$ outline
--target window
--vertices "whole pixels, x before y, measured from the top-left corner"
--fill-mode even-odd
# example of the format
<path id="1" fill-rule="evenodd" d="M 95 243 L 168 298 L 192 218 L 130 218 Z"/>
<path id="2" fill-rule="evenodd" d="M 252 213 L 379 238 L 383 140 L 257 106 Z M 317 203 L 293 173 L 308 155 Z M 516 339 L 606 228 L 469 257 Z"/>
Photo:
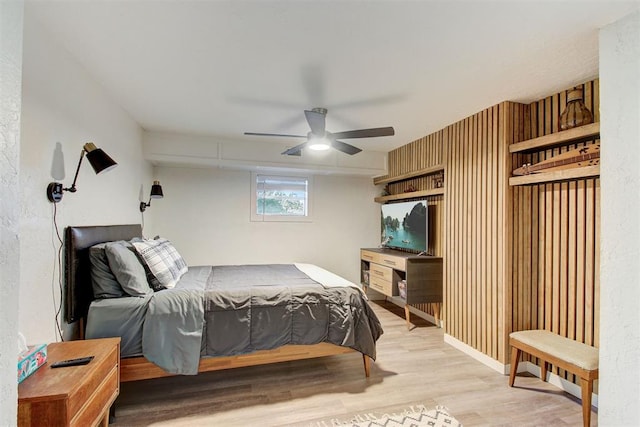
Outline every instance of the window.
<path id="1" fill-rule="evenodd" d="M 281 176 L 252 173 L 251 221 L 311 221 L 311 215 L 310 188 L 312 184 L 311 176 Z"/>

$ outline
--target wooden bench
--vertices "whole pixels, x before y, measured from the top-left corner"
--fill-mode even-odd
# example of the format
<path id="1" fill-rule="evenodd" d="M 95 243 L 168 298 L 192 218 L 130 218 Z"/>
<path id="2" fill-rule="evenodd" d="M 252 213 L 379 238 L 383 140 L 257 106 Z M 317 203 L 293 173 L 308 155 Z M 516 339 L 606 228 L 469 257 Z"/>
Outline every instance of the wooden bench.
<path id="1" fill-rule="evenodd" d="M 583 419 L 583 426 L 590 426 L 591 406 L 591 401 L 593 389 L 593 381 L 598 378 L 598 349 L 590 346 L 545 330 L 528 330 L 510 333 L 511 359 L 511 365 L 509 385 L 513 387 L 521 352 L 525 352 L 542 360 L 541 379 L 545 382 L 549 364 L 550 364 L 576 375 L 581 379 L 581 388 Z"/>

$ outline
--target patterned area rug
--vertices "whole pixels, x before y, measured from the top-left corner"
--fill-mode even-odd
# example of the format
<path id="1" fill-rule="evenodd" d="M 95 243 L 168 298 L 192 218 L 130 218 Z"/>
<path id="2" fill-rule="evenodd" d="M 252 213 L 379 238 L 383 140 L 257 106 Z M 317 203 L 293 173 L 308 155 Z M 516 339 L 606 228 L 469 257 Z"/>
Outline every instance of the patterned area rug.
<path id="1" fill-rule="evenodd" d="M 379 416 L 372 414 L 363 414 L 354 416 L 347 420 L 343 420 L 333 419 L 312 424 L 313 427 L 335 427 L 339 426 L 362 427 L 460 427 L 463 425 L 449 414 L 446 408 L 440 407 L 429 410 L 424 405 L 417 405 L 408 408 L 401 412 L 392 414 L 383 414 Z"/>

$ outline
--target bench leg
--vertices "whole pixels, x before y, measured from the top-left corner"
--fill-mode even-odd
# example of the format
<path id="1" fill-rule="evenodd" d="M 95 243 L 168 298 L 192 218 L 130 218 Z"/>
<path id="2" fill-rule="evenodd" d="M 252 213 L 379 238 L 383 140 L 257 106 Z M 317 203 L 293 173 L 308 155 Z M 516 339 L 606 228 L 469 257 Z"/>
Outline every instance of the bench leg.
<path id="1" fill-rule="evenodd" d="M 511 365 L 509 381 L 509 386 L 513 387 L 514 383 L 520 356 L 521 350 L 514 347 L 512 347 L 511 350 Z"/>
<path id="2" fill-rule="evenodd" d="M 583 418 L 583 427 L 590 427 L 591 407 L 591 401 L 593 389 L 593 380 L 581 379 L 581 386 Z"/>

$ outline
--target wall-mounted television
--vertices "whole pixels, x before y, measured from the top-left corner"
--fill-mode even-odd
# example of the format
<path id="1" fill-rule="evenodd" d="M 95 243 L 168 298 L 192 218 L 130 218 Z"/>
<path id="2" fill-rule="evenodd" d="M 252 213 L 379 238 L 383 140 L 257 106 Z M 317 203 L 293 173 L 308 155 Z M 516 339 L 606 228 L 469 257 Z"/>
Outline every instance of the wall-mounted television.
<path id="1" fill-rule="evenodd" d="M 428 212 L 426 200 L 404 202 L 385 204 L 381 205 L 381 246 L 411 252 L 419 253 L 427 251 L 428 237 Z"/>

